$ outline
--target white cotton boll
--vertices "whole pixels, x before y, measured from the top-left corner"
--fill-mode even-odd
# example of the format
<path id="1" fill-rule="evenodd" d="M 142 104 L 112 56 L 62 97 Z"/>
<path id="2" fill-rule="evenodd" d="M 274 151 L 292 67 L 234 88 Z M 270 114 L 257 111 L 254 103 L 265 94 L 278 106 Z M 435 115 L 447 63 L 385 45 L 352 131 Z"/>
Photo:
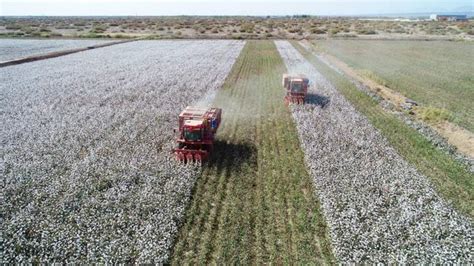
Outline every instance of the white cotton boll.
<path id="1" fill-rule="evenodd" d="M 6 171 L 1 172 L 5 181 L 2 232 L 5 239 L 3 261 L 13 263 L 39 258 L 43 262 L 66 262 L 107 263 L 126 262 L 149 263 L 166 262 L 194 184 L 201 168 L 179 164 L 171 157 L 170 149 L 176 145 L 172 129 L 176 128 L 178 115 L 181 109 L 208 95 L 213 95 L 221 86 L 245 43 L 243 41 L 144 41 L 128 43 L 0 69 L 0 89 L 3 94 L 0 103 L 6 115 L 2 116 L 1 149 L 5 155 L 3 164 Z"/>
<path id="2" fill-rule="evenodd" d="M 36 55 L 49 53 L 59 51 L 81 48 L 84 48 L 90 46 L 107 43 L 114 42 L 114 40 L 44 40 L 22 39 L 3 39 L 0 43 L 0 61 L 7 61 L 31 56 Z"/>

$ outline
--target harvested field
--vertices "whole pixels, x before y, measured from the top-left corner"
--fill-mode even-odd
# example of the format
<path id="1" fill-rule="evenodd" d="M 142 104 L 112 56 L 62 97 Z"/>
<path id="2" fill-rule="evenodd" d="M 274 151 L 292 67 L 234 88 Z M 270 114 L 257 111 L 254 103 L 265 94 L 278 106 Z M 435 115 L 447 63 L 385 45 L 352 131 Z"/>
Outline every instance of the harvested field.
<path id="1" fill-rule="evenodd" d="M 0 173 L 4 181 L 2 191 L 2 263 L 21 262 L 162 262 L 168 259 L 171 245 L 180 223 L 194 183 L 200 171 L 192 166 L 181 166 L 169 158 L 169 149 L 174 145 L 172 129 L 176 127 L 178 114 L 185 106 L 194 102 L 206 103 L 223 83 L 244 43 L 237 41 L 144 41 L 118 45 L 46 60 L 0 69 L 1 143 Z"/>
<path id="2" fill-rule="evenodd" d="M 471 248 L 474 244 L 472 240 L 473 228 L 470 219 L 460 215 L 440 197 L 432 187 L 428 179 L 407 163 L 390 145 L 383 135 L 342 96 L 336 87 L 323 76 L 287 41 L 278 41 L 277 46 L 290 72 L 301 72 L 306 74 L 312 82 L 310 99 L 313 103 L 292 108 L 304 152 L 329 228 L 335 255 L 340 262 L 377 262 L 444 263 L 448 262 L 465 263 L 472 262 Z"/>
<path id="3" fill-rule="evenodd" d="M 24 57 L 43 54 L 53 52 L 64 50 L 79 48 L 83 48 L 94 45 L 105 43 L 112 42 L 111 40 L 30 40 L 8 39 L 0 39 L 0 61 L 4 61 L 22 58 Z"/>
<path id="4" fill-rule="evenodd" d="M 313 192 L 312 182 L 305 165 L 294 122 L 288 109 L 283 102 L 284 91 L 281 87 L 281 76 L 286 70 L 273 42 L 265 41 L 248 41 L 226 82 L 223 87 L 217 94 L 213 104 L 224 108 L 223 122 L 217 136 L 217 144 L 209 166 L 203 172 L 202 176 L 198 179 L 185 222 L 174 248 L 172 264 L 216 263 L 221 264 L 261 264 L 271 262 L 278 264 L 322 264 L 334 262 L 324 218 L 321 214 L 318 201 Z"/>
<path id="5" fill-rule="evenodd" d="M 364 77 L 371 79 L 396 91 L 426 106 L 430 106 L 444 110 L 450 120 L 474 133 L 474 106 L 471 101 L 474 97 L 474 82 L 472 62 L 474 61 L 474 44 L 470 42 L 422 41 L 398 41 L 330 40 L 314 42 L 320 50 L 325 51 L 343 61 L 360 73 Z"/>

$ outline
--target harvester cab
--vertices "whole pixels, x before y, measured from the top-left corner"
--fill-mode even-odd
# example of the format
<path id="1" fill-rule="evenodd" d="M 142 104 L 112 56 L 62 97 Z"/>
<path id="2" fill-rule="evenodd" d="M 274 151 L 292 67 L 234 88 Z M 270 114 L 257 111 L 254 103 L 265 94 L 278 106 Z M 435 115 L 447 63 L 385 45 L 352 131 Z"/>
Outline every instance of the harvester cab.
<path id="1" fill-rule="evenodd" d="M 195 162 L 200 163 L 208 158 L 213 146 L 215 134 L 220 124 L 222 110 L 219 108 L 214 108 L 192 107 L 188 106 L 179 114 L 179 134 L 177 138 L 178 147 L 172 150 L 178 160 L 185 163 Z"/>
<path id="2" fill-rule="evenodd" d="M 204 126 L 204 120 L 186 120 L 184 121 L 183 130 L 183 139 L 187 141 L 198 141 L 202 140 L 204 136 L 203 134 L 205 129 Z"/>
<path id="3" fill-rule="evenodd" d="M 302 75 L 294 75 L 284 74 L 282 80 L 282 84 L 285 90 L 286 90 L 285 101 L 286 104 L 293 103 L 300 104 L 304 104 L 308 89 L 309 79 Z"/>

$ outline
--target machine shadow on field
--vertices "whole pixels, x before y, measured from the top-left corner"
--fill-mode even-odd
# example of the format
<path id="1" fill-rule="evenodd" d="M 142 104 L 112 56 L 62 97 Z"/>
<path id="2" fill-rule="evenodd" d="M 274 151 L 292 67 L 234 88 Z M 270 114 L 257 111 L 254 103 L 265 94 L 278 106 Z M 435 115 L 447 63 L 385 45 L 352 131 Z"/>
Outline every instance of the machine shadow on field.
<path id="1" fill-rule="evenodd" d="M 257 158 L 257 150 L 254 144 L 248 143 L 234 143 L 226 141 L 220 140 L 215 140 L 213 151 L 209 159 L 208 164 L 210 166 L 216 166 L 219 168 L 221 168 L 223 164 L 225 168 L 229 166 L 233 168 L 233 170 L 237 170 L 241 169 L 245 164 L 246 166 L 256 164 Z"/>
<path id="2" fill-rule="evenodd" d="M 305 102 L 308 104 L 319 106 L 322 108 L 324 108 L 328 105 L 330 101 L 329 97 L 313 93 L 309 93 L 306 95 Z"/>

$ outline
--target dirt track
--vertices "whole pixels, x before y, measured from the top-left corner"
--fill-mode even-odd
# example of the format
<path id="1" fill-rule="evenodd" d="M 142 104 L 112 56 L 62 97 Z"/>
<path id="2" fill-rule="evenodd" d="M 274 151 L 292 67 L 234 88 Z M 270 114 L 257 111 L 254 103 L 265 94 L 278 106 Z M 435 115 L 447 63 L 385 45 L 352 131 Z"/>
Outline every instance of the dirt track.
<path id="1" fill-rule="evenodd" d="M 392 149 L 386 140 L 337 90 L 331 83 L 327 80 L 286 41 L 276 41 L 277 46 L 290 72 L 306 73 L 312 82 L 310 93 L 310 104 L 292 109 L 308 165 L 330 229 L 335 255 L 342 262 L 471 262 L 472 258 L 471 252 L 473 229 L 470 221 L 457 213 L 440 198 L 434 190 L 426 177 L 421 175 Z"/>

